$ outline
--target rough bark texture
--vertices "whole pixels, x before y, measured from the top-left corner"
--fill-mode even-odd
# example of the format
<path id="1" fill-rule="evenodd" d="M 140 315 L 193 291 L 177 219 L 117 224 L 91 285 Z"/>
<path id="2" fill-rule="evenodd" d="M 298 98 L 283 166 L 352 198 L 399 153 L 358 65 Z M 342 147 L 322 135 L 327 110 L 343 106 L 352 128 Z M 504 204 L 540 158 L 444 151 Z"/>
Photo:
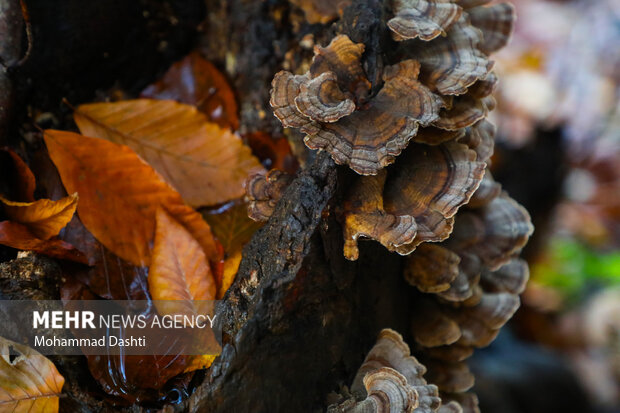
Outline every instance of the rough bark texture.
<path id="1" fill-rule="evenodd" d="M 336 167 L 327 153 L 319 153 L 289 186 L 270 220 L 245 248 L 239 274 L 218 310 L 223 330 L 223 351 L 189 399 L 180 404 L 166 407 L 166 411 L 217 412 L 307 412 L 324 410 L 326 395 L 343 383 L 349 383 L 380 328 L 391 327 L 401 331 L 408 330 L 408 294 L 400 273 L 400 259 L 374 243 L 363 243 L 359 261 L 353 263 L 343 260 L 341 229 L 334 216 L 342 188 L 346 188 L 350 172 Z M 242 130 L 282 133 L 268 106 L 270 81 L 280 68 L 286 52 L 297 44 L 309 32 L 324 45 L 335 32 L 347 33 L 354 41 L 366 43 L 365 66 L 371 80 L 377 78 L 382 62 L 380 29 L 383 6 L 381 0 L 360 0 L 346 12 L 339 26 L 327 27 L 303 23 L 302 14 L 283 0 L 208 0 L 203 31 L 196 36 L 195 27 L 204 16 L 201 1 L 162 2 L 145 0 L 137 2 L 107 0 L 99 2 L 31 0 L 29 4 L 33 22 L 34 46 L 30 60 L 16 75 L 19 113 L 12 119 L 12 130 L 33 122 L 26 109 L 31 104 L 37 112 L 50 111 L 53 127 L 72 128 L 60 100 L 66 96 L 74 104 L 94 100 L 98 91 L 120 83 L 131 95 L 153 80 L 173 61 L 190 51 L 194 39 L 206 56 L 228 72 L 240 101 Z M 111 411 L 88 393 L 94 386 L 80 358 L 57 358 L 56 362 L 67 379 L 66 397 L 61 404 L 63 412 Z M 142 411 L 140 407 L 132 406 L 125 411 Z"/>

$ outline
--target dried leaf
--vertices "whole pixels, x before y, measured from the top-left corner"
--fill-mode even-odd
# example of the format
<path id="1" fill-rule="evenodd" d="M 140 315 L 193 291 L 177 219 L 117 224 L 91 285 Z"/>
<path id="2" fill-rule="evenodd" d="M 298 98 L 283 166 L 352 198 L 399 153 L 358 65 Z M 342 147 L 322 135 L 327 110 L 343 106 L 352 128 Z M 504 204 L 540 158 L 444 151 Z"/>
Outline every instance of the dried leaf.
<path id="1" fill-rule="evenodd" d="M 89 263 L 87 257 L 80 251 L 70 244 L 58 239 L 41 240 L 31 233 L 27 227 L 18 223 L 8 221 L 4 221 L 0 223 L 0 244 L 8 246 L 19 250 L 32 251 L 44 255 L 60 259 L 69 260 L 85 264 Z"/>
<path id="2" fill-rule="evenodd" d="M 205 255 L 200 246 L 188 231 L 167 214 L 164 210 L 160 209 L 157 212 L 157 223 L 153 259 L 148 280 L 150 293 L 154 300 L 187 300 L 190 310 L 194 310 L 191 300 L 215 300 L 217 291 L 216 282 L 211 272 Z M 183 370 L 187 372 L 209 367 L 215 357 L 214 355 L 204 355 L 190 358 L 190 364 Z"/>
<path id="3" fill-rule="evenodd" d="M 249 218 L 247 214 L 247 205 L 243 202 L 238 202 L 216 210 L 203 213 L 203 215 L 211 227 L 214 234 L 222 244 L 227 257 L 223 266 L 223 270 L 221 278 L 217 277 L 218 290 L 217 297 L 220 300 L 234 280 L 241 260 L 241 251 L 244 245 L 249 242 L 254 233 L 262 226 L 262 223 L 256 222 Z"/>
<path id="4" fill-rule="evenodd" d="M 13 202 L 0 197 L 0 203 L 4 204 L 4 209 L 9 219 L 14 222 L 20 223 L 27 227 L 34 236 L 40 239 L 45 240 L 57 235 L 61 229 L 65 227 L 72 218 L 77 207 L 78 199 L 77 192 L 57 201 L 53 201 L 49 199 L 43 199 L 32 202 Z"/>
<path id="5" fill-rule="evenodd" d="M 223 275 L 217 293 L 217 299 L 223 299 L 226 292 L 230 286 L 234 281 L 240 265 L 242 257 L 242 250 L 237 250 L 225 260 L 224 265 Z"/>
<path id="6" fill-rule="evenodd" d="M 9 186 L 4 193 L 6 197 L 20 201 L 27 202 L 34 201 L 34 193 L 36 185 L 35 178 L 29 167 L 16 152 L 9 148 L 0 148 L 0 175 L 9 178 L 2 183 Z"/>
<path id="7" fill-rule="evenodd" d="M 250 219 L 247 215 L 247 205 L 242 202 L 238 202 L 229 206 L 222 211 L 222 209 L 207 212 L 203 215 L 211 227 L 214 234 L 223 246 L 225 252 L 229 255 L 240 249 L 251 239 L 252 235 L 263 225 Z"/>
<path id="8" fill-rule="evenodd" d="M 28 347 L 0 337 L 0 396 L 0 412 L 43 412 L 50 413 L 57 412 L 59 407 L 59 396 L 65 381 L 51 361 L 34 350 Z M 21 354 L 12 360 L 9 356 L 10 347 Z"/>
<path id="9" fill-rule="evenodd" d="M 154 300 L 214 300 L 216 293 L 216 285 L 204 252 L 198 243 L 187 230 L 162 209 L 158 209 L 156 215 L 156 229 L 153 256 L 148 279 L 149 289 L 151 296 Z"/>
<path id="10" fill-rule="evenodd" d="M 44 136 L 51 157 L 58 169 L 63 182 L 69 192 L 79 192 L 81 201 L 78 206 L 78 215 L 85 226 L 100 242 L 115 254 L 134 265 L 145 266 L 151 263 L 151 245 L 155 232 L 155 218 L 157 209 L 160 205 L 194 236 L 205 252 L 214 267 L 220 260 L 220 253 L 209 227 L 200 215 L 182 201 L 181 196 L 162 180 L 160 176 L 128 147 L 100 139 L 85 137 L 74 133 L 48 130 Z"/>
<path id="11" fill-rule="evenodd" d="M 266 133 L 262 132 L 255 132 L 243 136 L 255 155 L 259 158 L 266 169 L 278 169 L 286 172 L 290 174 L 296 173 L 300 165 L 292 152 L 288 141 L 285 137 L 277 139 Z"/>
<path id="12" fill-rule="evenodd" d="M 227 130 L 207 121 L 204 115 L 191 106 L 171 101 L 162 101 L 146 99 L 139 99 L 112 103 L 99 103 L 83 105 L 77 108 L 74 114 L 75 121 L 83 134 L 127 145 L 135 151 L 164 177 L 166 181 L 179 191 L 186 202 L 193 206 L 215 205 L 242 196 L 244 191 L 243 184 L 249 174 L 263 170 L 261 165 L 241 139 Z"/>
<path id="13" fill-rule="evenodd" d="M 207 115 L 208 119 L 222 127 L 237 130 L 239 126 L 238 111 L 237 104 L 233 92 L 225 78 L 212 63 L 206 60 L 198 53 L 193 52 L 182 60 L 172 65 L 163 78 L 156 83 L 147 87 L 141 94 L 142 97 L 158 99 L 170 99 L 196 106 L 198 110 Z"/>

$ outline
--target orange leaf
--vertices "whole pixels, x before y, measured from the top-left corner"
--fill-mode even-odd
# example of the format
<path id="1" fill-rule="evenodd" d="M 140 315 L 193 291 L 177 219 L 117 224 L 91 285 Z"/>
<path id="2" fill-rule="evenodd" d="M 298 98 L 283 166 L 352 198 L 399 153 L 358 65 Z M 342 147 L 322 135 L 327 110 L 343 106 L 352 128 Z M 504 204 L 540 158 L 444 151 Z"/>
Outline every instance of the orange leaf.
<path id="1" fill-rule="evenodd" d="M 247 216 L 247 204 L 243 202 L 236 202 L 221 209 L 204 212 L 203 216 L 209 224 L 214 234 L 218 239 L 222 245 L 227 255 L 232 255 L 236 250 L 241 250 L 246 243 L 249 242 L 252 236 L 258 229 L 262 227 L 263 223 L 254 221 Z"/>
<path id="2" fill-rule="evenodd" d="M 25 226 L 18 223 L 8 221 L 0 222 L 0 244 L 8 246 L 16 249 L 30 251 L 60 259 L 64 259 L 87 264 L 88 262 L 87 258 L 84 254 L 68 243 L 58 239 L 41 240 L 35 237 Z"/>
<path id="3" fill-rule="evenodd" d="M 214 300 L 216 293 L 216 286 L 205 255 L 199 244 L 187 230 L 173 219 L 163 209 L 157 210 L 155 241 L 153 251 L 153 256 L 148 278 L 149 291 L 153 300 Z"/>
<path id="4" fill-rule="evenodd" d="M 83 105 L 77 108 L 74 114 L 74 119 L 83 134 L 127 145 L 133 149 L 179 191 L 185 201 L 194 207 L 221 203 L 244 195 L 244 182 L 247 176 L 263 169 L 248 147 L 244 145 L 241 139 L 227 130 L 207 121 L 204 115 L 191 106 L 168 100 L 164 101 L 145 99 L 140 99 L 111 103 L 99 103 Z"/>
<path id="5" fill-rule="evenodd" d="M 242 250 L 238 250 L 233 253 L 225 260 L 224 264 L 224 268 L 222 278 L 217 294 L 217 299 L 222 299 L 230 286 L 234 281 L 236 277 L 242 257 Z"/>
<path id="6" fill-rule="evenodd" d="M 217 277 L 216 281 L 218 286 L 217 298 L 221 299 L 234 280 L 241 260 L 241 251 L 244 245 L 250 240 L 252 236 L 263 224 L 250 219 L 247 214 L 247 205 L 243 202 L 237 202 L 219 209 L 205 212 L 203 215 L 211 227 L 213 232 L 223 246 L 226 256 L 221 277 Z"/>
<path id="7" fill-rule="evenodd" d="M 46 240 L 56 235 L 67 225 L 74 215 L 78 201 L 78 195 L 75 193 L 57 201 L 53 201 L 48 199 L 43 199 L 27 203 L 10 201 L 0 197 L 0 202 L 4 204 L 4 209 L 7 215 L 10 220 L 24 225 L 39 239 Z"/>
<path id="8" fill-rule="evenodd" d="M 34 350 L 28 347 L 0 337 L 0 412 L 40 412 L 53 413 L 58 411 L 59 405 L 59 396 L 65 381 L 51 361 Z M 21 354 L 12 360 L 9 356 L 9 347 Z"/>
<path id="9" fill-rule="evenodd" d="M 152 264 L 149 270 L 148 283 L 151 296 L 154 300 L 182 300 L 188 302 L 190 311 L 194 310 L 191 300 L 214 300 L 216 296 L 216 283 L 211 273 L 205 256 L 199 245 L 188 231 L 161 209 L 157 213 L 157 224 Z M 188 372 L 209 367 L 214 359 L 215 355 L 192 356 L 190 363 L 183 371 Z"/>
<path id="10" fill-rule="evenodd" d="M 194 236 L 214 265 L 220 260 L 217 244 L 208 225 L 198 213 L 184 203 L 179 194 L 166 184 L 156 172 L 128 147 L 100 139 L 86 137 L 69 132 L 46 130 L 44 136 L 51 158 L 58 169 L 64 185 L 69 192 L 78 192 L 80 196 L 78 214 L 83 224 L 100 242 L 115 254 L 135 265 L 149 265 L 151 261 L 151 245 L 155 232 L 156 209 L 160 206 L 164 208 Z"/>
<path id="11" fill-rule="evenodd" d="M 0 152 L 7 154 L 0 156 L 0 165 L 2 165 L 2 169 L 0 169 L 0 175 L 12 177 L 9 183 L 11 185 L 10 192 L 5 194 L 8 197 L 26 202 L 34 201 L 34 193 L 36 185 L 35 178 L 27 164 L 21 159 L 19 155 L 9 148 L 1 148 Z M 3 158 L 8 158 L 11 160 L 7 163 Z"/>
<path id="12" fill-rule="evenodd" d="M 237 111 L 237 104 L 233 92 L 224 76 L 218 71 L 216 67 L 197 53 L 192 53 L 182 60 L 172 65 L 168 71 L 161 80 L 145 89 L 140 96 L 158 99 L 170 99 L 195 106 L 212 121 L 223 127 L 237 130 L 239 126 Z"/>

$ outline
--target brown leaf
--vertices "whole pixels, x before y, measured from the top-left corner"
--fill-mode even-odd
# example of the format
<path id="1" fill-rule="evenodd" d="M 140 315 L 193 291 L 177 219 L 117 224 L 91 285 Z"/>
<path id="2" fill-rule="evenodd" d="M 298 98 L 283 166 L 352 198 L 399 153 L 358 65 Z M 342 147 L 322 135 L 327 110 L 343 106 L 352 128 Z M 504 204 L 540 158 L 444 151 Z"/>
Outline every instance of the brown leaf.
<path id="1" fill-rule="evenodd" d="M 18 223 L 8 221 L 0 222 L 0 244 L 5 245 L 20 250 L 33 251 L 40 254 L 50 256 L 55 258 L 73 261 L 85 264 L 89 263 L 87 257 L 80 251 L 70 244 L 58 239 L 51 239 L 45 240 L 39 239 L 32 234 L 27 227 Z"/>
<path id="2" fill-rule="evenodd" d="M 243 183 L 248 175 L 263 169 L 258 161 L 238 137 L 227 130 L 207 121 L 204 115 L 191 106 L 171 101 L 162 101 L 146 99 L 140 99 L 111 103 L 98 103 L 83 105 L 77 108 L 74 114 L 74 119 L 83 134 L 104 139 L 129 146 L 161 174 L 166 181 L 179 191 L 186 202 L 194 207 L 222 203 L 243 195 Z"/>
<path id="3" fill-rule="evenodd" d="M 0 175 L 7 177 L 9 182 L 4 182 L 4 184 L 8 184 L 9 188 L 4 194 L 9 198 L 25 202 L 29 202 L 34 201 L 34 193 L 36 185 L 35 178 L 29 167 L 21 158 L 18 154 L 11 149 L 6 147 L 0 149 Z"/>
<path id="4" fill-rule="evenodd" d="M 213 64 L 201 57 L 199 53 L 194 52 L 172 66 L 160 81 L 147 87 L 141 94 L 142 97 L 158 99 L 170 99 L 195 106 L 213 122 L 222 127 L 227 127 L 237 131 L 239 124 L 237 104 L 233 92 L 225 78 Z"/>
<path id="5" fill-rule="evenodd" d="M 5 212 L 10 220 L 24 225 L 39 239 L 46 240 L 54 236 L 58 235 L 61 229 L 65 227 L 72 218 L 77 207 L 78 199 L 77 192 L 57 201 L 53 201 L 49 199 L 43 199 L 32 202 L 13 202 L 0 197 L 0 203 L 3 204 Z"/>
<path id="6" fill-rule="evenodd" d="M 237 202 L 222 208 L 202 214 L 211 227 L 214 234 L 223 246 L 224 250 L 228 256 L 232 255 L 235 251 L 240 250 L 250 240 L 252 236 L 262 225 L 262 223 L 255 222 L 248 217 L 247 212 L 247 203 L 237 201 Z"/>
<path id="7" fill-rule="evenodd" d="M 217 298 L 221 299 L 234 280 L 242 257 L 241 252 L 246 243 L 249 242 L 254 233 L 264 224 L 254 221 L 247 216 L 247 203 L 237 201 L 232 204 L 216 210 L 203 213 L 203 215 L 211 227 L 215 235 L 222 244 L 226 255 L 221 278 L 217 277 L 217 283 L 218 287 Z"/>
<path id="8" fill-rule="evenodd" d="M 151 261 L 151 244 L 154 238 L 156 209 L 160 206 L 164 208 L 195 237 L 214 266 L 220 261 L 220 252 L 207 224 L 198 213 L 184 203 L 180 195 L 164 182 L 156 172 L 128 147 L 100 139 L 85 137 L 74 133 L 49 130 L 44 135 L 51 158 L 58 169 L 63 182 L 68 191 L 81 194 L 77 212 L 83 224 L 100 242 L 115 254 L 135 265 L 149 265 Z"/>
<path id="9" fill-rule="evenodd" d="M 156 216 L 156 229 L 153 256 L 148 279 L 149 289 L 153 300 L 214 300 L 216 293 L 216 286 L 204 252 L 198 243 L 187 230 L 162 209 L 158 209 Z"/>
<path id="10" fill-rule="evenodd" d="M 278 169 L 294 175 L 299 167 L 299 163 L 293 154 L 289 143 L 286 138 L 275 138 L 268 134 L 263 132 L 255 132 L 243 136 L 255 155 L 259 158 L 266 169 Z"/>
<path id="11" fill-rule="evenodd" d="M 65 381 L 51 361 L 34 350 L 28 347 L 0 337 L 0 412 L 29 412 L 34 413 L 41 412 L 50 413 L 57 412 L 59 407 L 59 396 Z M 12 360 L 9 356 L 10 347 L 21 354 Z"/>

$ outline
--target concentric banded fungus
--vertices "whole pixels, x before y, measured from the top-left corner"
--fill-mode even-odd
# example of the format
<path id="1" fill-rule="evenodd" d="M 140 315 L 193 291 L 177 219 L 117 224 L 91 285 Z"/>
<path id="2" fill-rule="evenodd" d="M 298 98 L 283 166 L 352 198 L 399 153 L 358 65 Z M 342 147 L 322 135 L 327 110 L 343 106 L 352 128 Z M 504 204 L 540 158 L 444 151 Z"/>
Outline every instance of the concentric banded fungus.
<path id="1" fill-rule="evenodd" d="M 429 293 L 436 293 L 448 290 L 453 282 L 459 274 L 459 269 L 460 257 L 450 250 L 439 245 L 431 243 L 427 243 L 419 246 L 417 250 L 421 253 L 411 255 L 407 262 L 404 274 L 405 278 L 410 284 L 415 286 L 421 291 Z"/>
<path id="2" fill-rule="evenodd" d="M 478 157 L 477 159 L 482 162 L 487 162 L 493 154 L 494 146 L 494 140 L 496 129 L 493 124 L 485 120 L 481 120 L 472 126 L 467 128 L 466 129 L 464 137 L 458 140 L 460 142 L 466 144 L 477 153 Z"/>
<path id="3" fill-rule="evenodd" d="M 503 48 L 508 42 L 512 34 L 514 24 L 515 16 L 514 6 L 508 3 L 503 3 L 499 4 L 494 4 L 490 6 L 481 6 L 469 9 L 467 11 L 473 25 L 482 31 L 483 35 L 483 40 L 479 47 L 483 52 L 489 54 Z"/>
<path id="4" fill-rule="evenodd" d="M 383 86 L 376 95 L 368 100 L 370 84 L 366 78 L 361 65 L 361 57 L 365 46 L 350 41 L 348 37 L 340 35 L 336 37 L 326 48 L 315 48 L 315 57 L 308 73 L 304 75 L 293 75 L 287 72 L 278 72 L 272 83 L 271 103 L 275 114 L 285 127 L 300 128 L 306 135 L 304 142 L 311 149 L 324 149 L 330 152 L 335 161 L 340 164 L 347 164 L 358 173 L 364 175 L 374 175 L 382 168 L 391 163 L 417 132 L 419 125 L 426 126 L 437 119 L 440 107 L 444 104 L 441 98 L 417 81 L 420 66 L 415 60 L 406 60 L 383 70 Z"/>
<path id="5" fill-rule="evenodd" d="M 477 161 L 475 152 L 456 142 L 449 142 L 435 146 L 412 144 L 401 157 L 403 159 L 388 173 L 382 172 L 374 177 L 359 177 L 349 193 L 344 208 L 345 257 L 353 260 L 357 258 L 357 239 L 360 235 L 377 240 L 390 250 L 405 255 L 411 253 L 420 243 L 430 241 L 440 241 L 446 239 L 452 231 L 454 215 L 460 206 L 467 202 L 482 180 L 485 164 Z"/>
<path id="6" fill-rule="evenodd" d="M 444 95 L 460 95 L 467 92 L 467 88 L 480 79 L 484 79 L 492 68 L 493 64 L 488 58 L 477 46 L 483 41 L 482 32 L 469 23 L 467 16 L 463 14 L 447 31 L 447 35 L 426 43 L 420 43 L 413 45 L 408 45 L 404 52 L 406 56 L 414 57 L 421 63 L 421 82 Z"/>
<path id="7" fill-rule="evenodd" d="M 248 202 L 248 216 L 255 221 L 264 221 L 268 220 L 272 213 L 284 190 L 292 180 L 291 176 L 279 170 L 274 169 L 265 174 L 254 174 L 247 178 L 246 185 L 246 198 Z"/>
<path id="8" fill-rule="evenodd" d="M 375 239 L 391 251 L 402 245 L 412 242 L 418 232 L 414 217 L 406 215 L 399 216 L 390 214 L 384 211 L 382 194 L 387 172 L 382 170 L 378 175 L 369 177 L 359 178 L 353 186 L 345 204 L 344 233 L 344 256 L 350 260 L 357 260 L 359 252 L 357 245 L 357 240 L 359 236 Z"/>
<path id="9" fill-rule="evenodd" d="M 443 144 L 431 147 L 415 144 L 411 145 L 402 156 L 403 160 L 390 170 L 384 189 L 384 205 L 387 212 L 398 215 L 408 214 L 414 217 L 418 228 L 416 239 L 411 243 L 396 249 L 401 254 L 409 254 L 422 242 L 436 242 L 446 239 L 452 231 L 453 217 L 461 206 L 467 203 L 483 178 L 485 164 L 477 161 L 475 152 L 456 142 L 448 142 Z"/>
<path id="10" fill-rule="evenodd" d="M 417 38 L 427 41 L 435 38 L 440 35 L 445 35 L 446 30 L 461 16 L 462 10 L 458 5 L 446 1 L 438 0 L 395 0 L 393 4 L 394 17 L 387 22 L 388 26 L 392 31 L 393 38 L 398 41 Z"/>
<path id="11" fill-rule="evenodd" d="M 488 269 L 495 270 L 508 260 L 525 245 L 533 230 L 529 215 L 526 210 L 510 197 L 504 193 L 482 207 L 459 215 L 451 238 L 447 243 L 452 250 L 462 250 L 466 248 L 469 253 L 478 256 Z"/>
<path id="12" fill-rule="evenodd" d="M 494 292 L 504 292 L 517 295 L 523 292 L 529 278 L 529 269 L 526 262 L 517 258 L 513 258 L 495 271 L 483 270 L 481 278 L 481 282 L 486 290 Z"/>
<path id="13" fill-rule="evenodd" d="M 411 356 L 409 347 L 403 340 L 401 335 L 391 329 L 385 329 L 380 332 L 377 342 L 368 354 L 364 362 L 358 371 L 351 387 L 351 392 L 353 396 L 337 404 L 331 405 L 327 412 L 405 412 L 428 413 L 437 412 L 441 405 L 441 400 L 438 396 L 437 386 L 427 384 L 423 377 L 427 370 L 415 357 Z M 460 412 L 459 407 L 455 402 L 446 406 L 445 412 Z M 415 397 L 415 404 L 411 399 L 407 399 L 413 393 Z"/>

